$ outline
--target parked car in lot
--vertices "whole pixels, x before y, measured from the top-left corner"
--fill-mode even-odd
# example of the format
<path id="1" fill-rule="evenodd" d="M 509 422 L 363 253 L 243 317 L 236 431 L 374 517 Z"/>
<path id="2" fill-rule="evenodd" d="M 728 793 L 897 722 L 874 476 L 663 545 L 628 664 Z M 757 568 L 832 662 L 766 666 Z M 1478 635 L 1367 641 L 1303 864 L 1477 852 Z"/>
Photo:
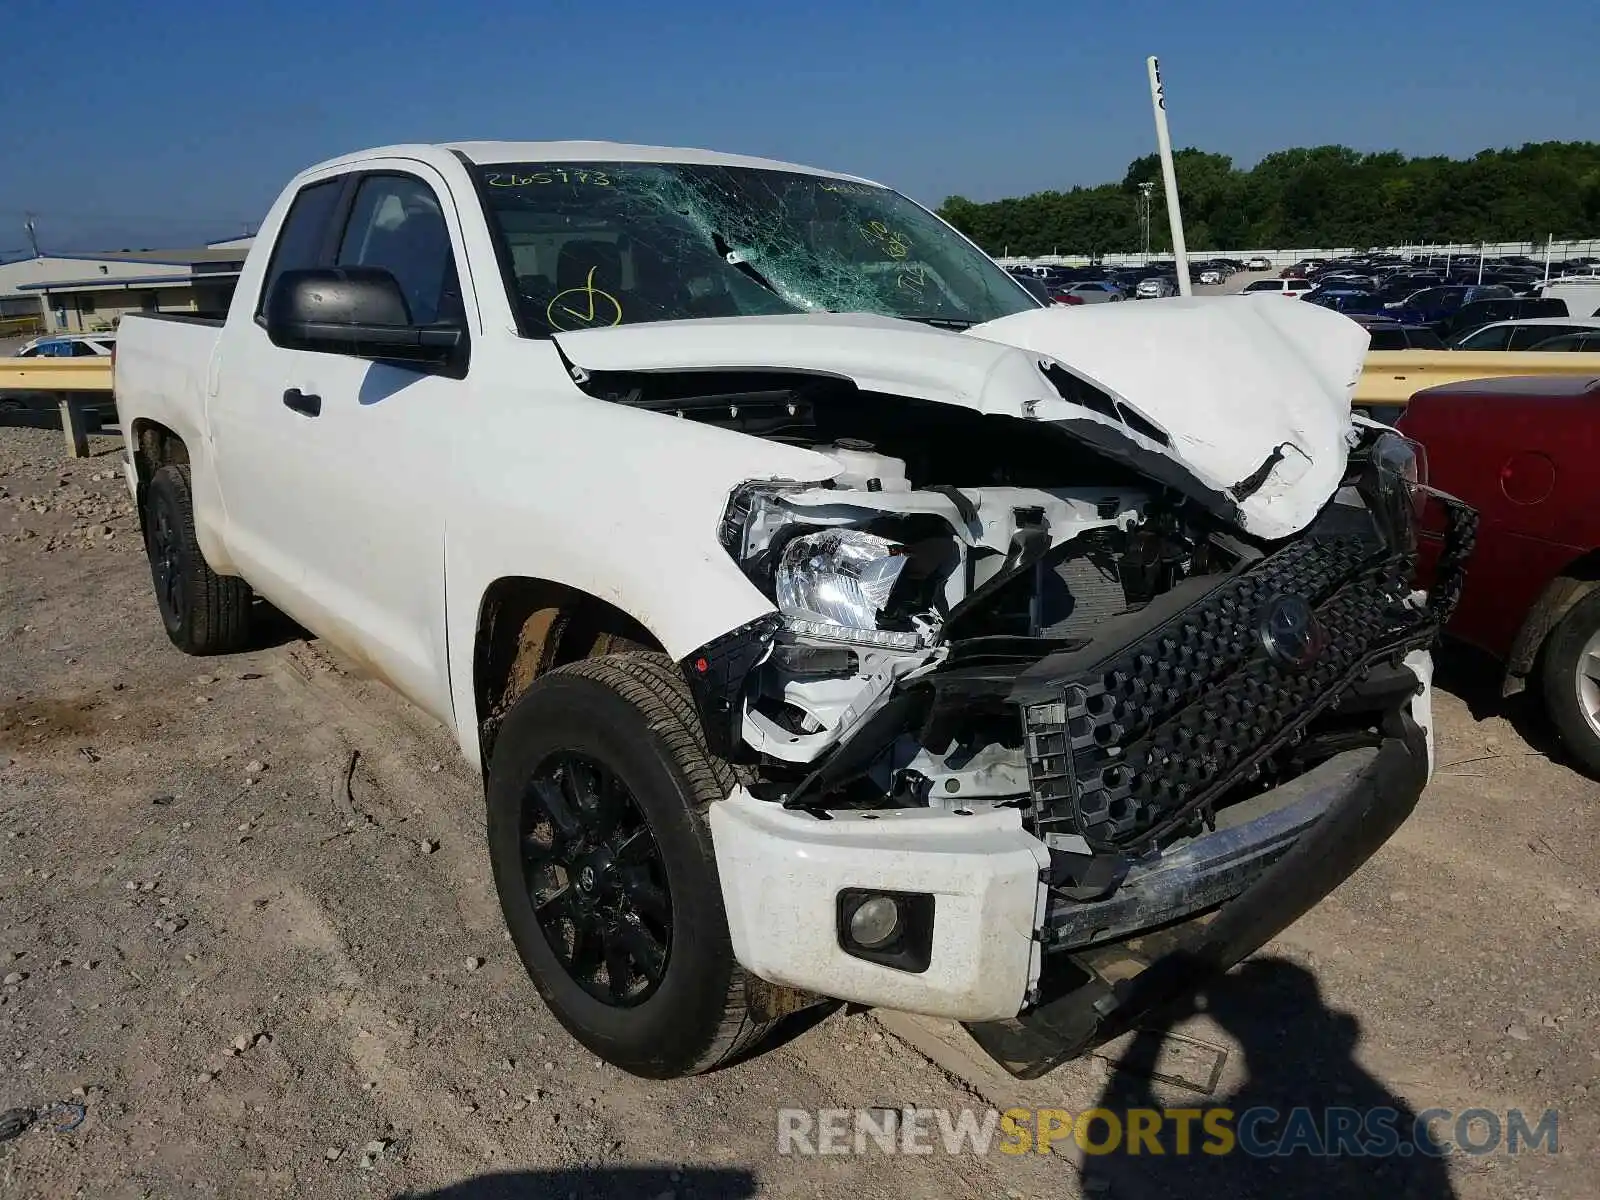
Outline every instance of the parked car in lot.
<path id="1" fill-rule="evenodd" d="M 1126 298 L 1122 290 L 1114 284 L 1103 281 L 1084 281 L 1072 284 L 1062 289 L 1057 295 L 1074 297 L 1079 303 L 1090 304 L 1120 302 Z"/>
<path id="2" fill-rule="evenodd" d="M 1529 349 L 1535 352 L 1570 352 L 1591 353 L 1600 352 L 1600 331 L 1587 331 L 1562 334 L 1534 344 Z"/>
<path id="3" fill-rule="evenodd" d="M 1562 300 L 1524 297 L 1506 299 L 1481 299 L 1465 303 L 1441 323 L 1440 334 L 1453 346 L 1474 331 L 1493 324 L 1524 321 L 1530 319 L 1565 318 L 1569 315 L 1567 307 Z M 1480 344 L 1477 348 L 1491 348 Z M 1499 346 L 1493 348 L 1505 349 L 1509 347 Z"/>
<path id="4" fill-rule="evenodd" d="M 1253 281 L 1245 286 L 1240 295 L 1256 295 L 1270 293 L 1296 298 L 1304 297 L 1314 289 L 1314 283 L 1302 277 L 1287 277 L 1276 279 L 1265 279 Z"/>
<path id="5" fill-rule="evenodd" d="M 1372 351 L 1383 351 L 1412 349 L 1441 350 L 1445 348 L 1442 342 L 1432 330 L 1425 327 L 1404 325 L 1387 317 L 1361 314 L 1347 314 L 1367 331 L 1370 339 L 1368 349 Z"/>
<path id="6" fill-rule="evenodd" d="M 1600 334 L 1600 318 L 1558 317 L 1495 322 L 1463 335 L 1450 344 L 1451 349 L 1467 351 L 1521 351 L 1550 349 L 1548 343 L 1554 339 L 1578 335 Z"/>
<path id="7" fill-rule="evenodd" d="M 1031 273 L 1018 273 L 1013 276 L 1019 285 L 1032 296 L 1042 305 L 1047 306 L 1057 302 L 1050 286 L 1041 278 Z"/>
<path id="8" fill-rule="evenodd" d="M 14 358 L 102 358 L 111 356 L 116 340 L 115 334 L 49 334 L 32 339 L 17 349 Z M 27 421 L 58 420 L 56 394 L 28 391 L 0 390 L 0 414 L 30 414 Z M 111 394 L 103 392 L 79 393 L 80 407 L 87 430 L 92 432 L 117 421 Z"/>
<path id="9" fill-rule="evenodd" d="M 1319 286 L 1310 291 L 1301 293 L 1301 297 L 1308 303 L 1314 304 L 1347 314 L 1376 314 L 1382 310 L 1384 304 L 1374 292 L 1339 286 Z"/>
<path id="10" fill-rule="evenodd" d="M 1249 271 L 1263 271 L 1272 269 L 1272 263 L 1270 259 L 1265 256 L 1258 255 L 1247 260 L 1245 264 L 1245 269 Z"/>
<path id="11" fill-rule="evenodd" d="M 1439 332 L 1450 318 L 1464 305 L 1480 300 L 1491 299 L 1510 299 L 1511 293 L 1509 289 L 1501 285 L 1444 285 L 1423 289 L 1408 296 L 1402 301 L 1385 304 L 1383 313 L 1406 324 L 1429 325 Z"/>
<path id="12" fill-rule="evenodd" d="M 1141 279 L 1136 286 L 1135 299 L 1165 298 L 1178 295 L 1180 291 L 1175 277 L 1170 275 L 1152 276 Z"/>
<path id="13" fill-rule="evenodd" d="M 1008 275 L 924 208 L 873 182 L 743 156 L 586 142 L 480 143 L 376 149 L 322 163 L 292 180 L 261 223 L 224 322 L 128 315 L 115 366 L 129 483 L 146 537 L 158 616 L 174 646 L 205 656 L 248 646 L 257 593 L 445 723 L 485 785 L 490 865 L 512 942 L 546 1005 L 594 1055 L 648 1077 L 702 1072 L 749 1047 L 778 1016 L 826 997 L 958 1019 L 1012 1071 L 1033 1075 L 1113 1034 L 1252 951 L 1348 876 L 1407 817 L 1432 769 L 1431 644 L 1450 610 L 1472 518 L 1463 508 L 1434 594 L 1413 595 L 1416 455 L 1393 431 L 1351 421 L 1348 396 L 1367 338 L 1344 318 L 1307 305 L 1196 303 L 1042 308 Z"/>
<path id="14" fill-rule="evenodd" d="M 19 358 L 42 357 L 106 357 L 112 354 L 116 339 L 115 334 L 50 334 L 38 337 L 19 347 L 14 356 Z"/>
<path id="15" fill-rule="evenodd" d="M 1425 390 L 1412 397 L 1398 427 L 1425 448 L 1431 483 L 1478 509 L 1480 517 L 1476 550 L 1449 633 L 1488 652 L 1505 665 L 1503 692 L 1509 695 L 1533 685 L 1571 756 L 1591 774 L 1600 775 L 1600 582 L 1593 565 L 1600 546 L 1600 517 L 1594 504 L 1593 465 L 1600 450 L 1600 376 L 1485 379 Z"/>

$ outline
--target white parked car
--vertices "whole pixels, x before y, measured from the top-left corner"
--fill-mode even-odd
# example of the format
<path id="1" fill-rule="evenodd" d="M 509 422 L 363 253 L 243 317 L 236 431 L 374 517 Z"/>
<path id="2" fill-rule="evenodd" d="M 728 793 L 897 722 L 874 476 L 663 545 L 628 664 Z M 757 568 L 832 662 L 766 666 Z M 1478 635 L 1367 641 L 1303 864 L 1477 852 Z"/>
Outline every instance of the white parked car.
<path id="1" fill-rule="evenodd" d="M 114 334 L 51 334 L 38 337 L 26 343 L 16 351 L 15 357 L 104 357 L 112 354 L 116 339 Z"/>
<path id="2" fill-rule="evenodd" d="M 1249 271 L 1258 271 L 1271 270 L 1273 267 L 1271 260 L 1265 256 L 1258 255 L 1246 260 L 1245 269 Z"/>
<path id="3" fill-rule="evenodd" d="M 1416 457 L 1392 431 L 1352 422 L 1347 394 L 1368 340 L 1352 321 L 1309 305 L 1039 306 L 995 263 L 927 210 L 872 181 L 744 156 L 609 143 L 480 143 L 376 149 L 320 164 L 293 179 L 262 222 L 225 321 L 125 316 L 115 366 L 129 484 L 143 519 L 159 618 L 179 649 L 208 656 L 249 646 L 254 593 L 362 663 L 448 727 L 486 786 L 489 860 L 511 938 L 543 1001 L 590 1051 L 643 1076 L 704 1071 L 746 1048 L 780 1015 L 826 997 L 960 1019 L 1014 1071 L 1043 1071 L 1250 952 L 1353 872 L 1408 815 L 1431 771 L 1430 646 L 1450 608 L 1462 552 L 1447 542 L 1433 598 L 1412 592 Z"/>
<path id="4" fill-rule="evenodd" d="M 1275 294 L 1299 299 L 1314 289 L 1315 284 L 1307 279 L 1299 278 L 1259 279 L 1247 284 L 1240 295 Z"/>
<path id="5" fill-rule="evenodd" d="M 1135 290 L 1135 299 L 1165 298 L 1179 295 L 1179 290 L 1176 279 L 1172 276 L 1152 276 L 1139 281 Z"/>

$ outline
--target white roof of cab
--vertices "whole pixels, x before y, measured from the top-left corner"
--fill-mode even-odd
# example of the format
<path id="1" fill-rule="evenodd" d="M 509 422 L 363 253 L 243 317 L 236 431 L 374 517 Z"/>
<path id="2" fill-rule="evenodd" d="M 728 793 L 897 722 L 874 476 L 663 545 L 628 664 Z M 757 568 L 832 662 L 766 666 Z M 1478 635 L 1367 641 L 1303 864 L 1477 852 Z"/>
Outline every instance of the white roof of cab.
<path id="1" fill-rule="evenodd" d="M 745 167 L 807 174 L 878 186 L 874 181 L 855 176 L 777 160 L 691 148 L 650 146 L 600 141 L 467 141 L 427 145 L 398 145 L 369 149 L 337 157 L 308 169 L 307 173 L 375 158 L 416 158 L 427 161 L 441 152 L 463 154 L 476 165 L 574 161 L 685 163 L 695 165 Z"/>

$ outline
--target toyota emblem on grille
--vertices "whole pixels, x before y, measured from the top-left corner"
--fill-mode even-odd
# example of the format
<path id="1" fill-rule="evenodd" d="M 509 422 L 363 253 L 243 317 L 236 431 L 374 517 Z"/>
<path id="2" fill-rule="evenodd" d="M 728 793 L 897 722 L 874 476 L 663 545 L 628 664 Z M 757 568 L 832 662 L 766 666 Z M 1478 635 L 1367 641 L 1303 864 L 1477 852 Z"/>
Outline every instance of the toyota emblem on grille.
<path id="1" fill-rule="evenodd" d="M 1317 659 L 1327 642 L 1326 632 L 1306 600 L 1300 596 L 1284 595 L 1273 598 L 1266 606 L 1258 626 L 1261 642 L 1271 658 L 1283 665 L 1297 670 L 1307 668 Z"/>

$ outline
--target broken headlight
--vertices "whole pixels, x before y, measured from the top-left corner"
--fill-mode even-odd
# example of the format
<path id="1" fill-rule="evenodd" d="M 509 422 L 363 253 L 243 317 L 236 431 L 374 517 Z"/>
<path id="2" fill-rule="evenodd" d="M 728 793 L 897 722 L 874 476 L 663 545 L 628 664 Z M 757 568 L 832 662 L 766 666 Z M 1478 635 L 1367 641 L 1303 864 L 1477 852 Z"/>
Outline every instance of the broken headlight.
<path id="1" fill-rule="evenodd" d="M 921 645 L 918 633 L 906 628 L 910 621 L 898 620 L 899 628 L 880 628 L 891 598 L 911 558 L 903 543 L 894 537 L 858 527 L 856 522 L 798 512 L 787 504 L 784 493 L 823 485 L 752 484 L 735 491 L 722 524 L 722 542 L 752 581 L 774 600 L 789 631 L 821 639 L 910 651 Z M 900 519 L 876 513 L 870 520 L 894 522 Z M 911 571 L 905 577 L 911 582 L 920 571 Z"/>
<path id="2" fill-rule="evenodd" d="M 804 632 L 890 646 L 904 643 L 905 648 L 916 648 L 916 634 L 878 630 L 878 620 L 906 563 L 901 546 L 885 538 L 853 528 L 832 528 L 791 538 L 783 549 L 775 575 L 775 601 L 791 628 L 802 626 Z"/>

